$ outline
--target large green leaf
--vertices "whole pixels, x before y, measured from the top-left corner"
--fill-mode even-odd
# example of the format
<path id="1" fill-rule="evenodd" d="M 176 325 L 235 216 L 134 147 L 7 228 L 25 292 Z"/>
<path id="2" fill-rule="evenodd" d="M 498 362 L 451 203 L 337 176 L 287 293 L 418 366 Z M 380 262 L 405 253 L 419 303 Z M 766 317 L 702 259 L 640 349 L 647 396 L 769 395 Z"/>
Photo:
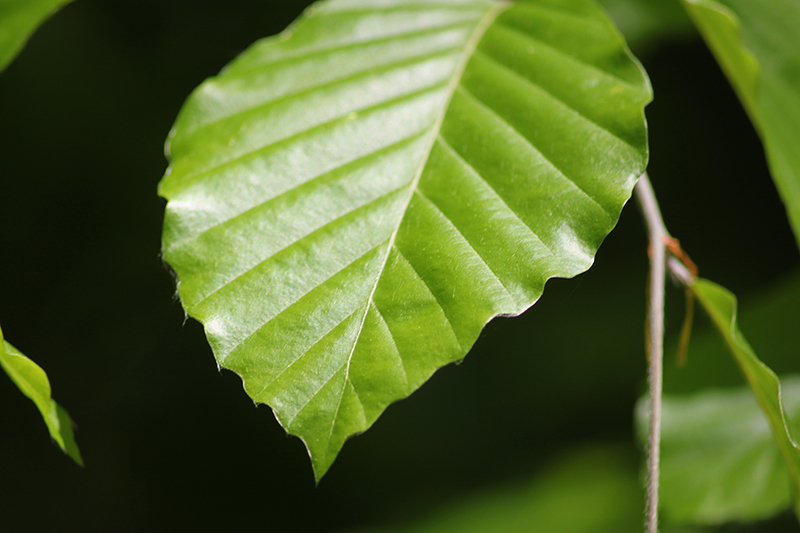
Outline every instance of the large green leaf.
<path id="1" fill-rule="evenodd" d="M 20 51 L 29 38 L 39 25 L 58 9 L 72 0 L 0 0 L 0 70 L 4 69 Z"/>
<path id="2" fill-rule="evenodd" d="M 0 330 L 0 366 L 25 395 L 32 400 L 40 411 L 51 436 L 61 449 L 71 457 L 76 463 L 83 465 L 82 459 L 73 435 L 72 422 L 67 412 L 51 398 L 51 390 L 49 381 L 45 372 L 37 365 L 4 340 L 2 330 Z"/>
<path id="3" fill-rule="evenodd" d="M 792 486 L 790 475 L 773 435 L 771 427 L 751 390 L 743 388 L 732 390 L 711 389 L 690 396 L 666 395 L 663 400 L 662 423 L 661 504 L 669 521 L 709 524 L 719 524 L 732 521 L 751 521 L 768 517 L 786 509 L 791 504 Z M 782 378 L 781 398 L 784 406 L 793 419 L 800 417 L 800 377 Z M 642 401 L 636 411 L 640 436 L 646 438 L 647 401 Z"/>
<path id="4" fill-rule="evenodd" d="M 800 134 L 800 0 L 772 0 L 765 2 L 758 0 L 684 0 L 684 4 L 726 73 L 762 138 L 773 178 L 786 206 L 791 225 L 800 245 L 800 151 L 797 146 Z"/>
<path id="5" fill-rule="evenodd" d="M 795 510 L 800 510 L 800 449 L 793 439 L 783 401 L 780 381 L 771 369 L 758 359 L 739 329 L 737 322 L 737 300 L 729 291 L 707 280 L 697 280 L 691 287 L 698 300 L 711 317 L 712 321 L 722 335 L 744 375 L 769 425 L 775 442 L 794 486 Z M 768 461 L 763 466 L 762 475 L 767 476 L 770 470 Z M 757 514 L 764 511 L 757 508 L 747 511 Z M 740 435 L 742 441 L 747 439 L 747 435 Z"/>
<path id="6" fill-rule="evenodd" d="M 442 366 L 463 358 L 489 320 L 498 315 L 518 315 L 537 300 L 548 277 L 571 277 L 589 268 L 597 248 L 614 224 L 648 158 L 643 108 L 651 97 L 650 85 L 613 27 L 597 6 L 587 0 L 527 0 L 512 4 L 473 0 L 335 0 L 314 5 L 288 32 L 253 45 L 218 77 L 203 83 L 184 106 L 167 144 L 171 165 L 158 191 L 168 200 L 164 231 L 164 257 L 177 273 L 181 300 L 189 315 L 201 321 L 219 364 L 239 374 L 250 397 L 271 406 L 283 428 L 305 441 L 318 479 L 326 472 L 348 436 L 365 431 L 390 403 L 409 395 Z"/>

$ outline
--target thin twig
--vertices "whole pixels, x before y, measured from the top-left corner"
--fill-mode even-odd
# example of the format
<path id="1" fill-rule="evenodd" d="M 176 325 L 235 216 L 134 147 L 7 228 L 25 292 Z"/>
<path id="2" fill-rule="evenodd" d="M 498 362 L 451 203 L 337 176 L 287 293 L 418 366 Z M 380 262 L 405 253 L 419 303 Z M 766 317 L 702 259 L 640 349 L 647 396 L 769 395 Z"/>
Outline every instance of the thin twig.
<path id="1" fill-rule="evenodd" d="M 635 190 L 648 227 L 650 246 L 650 269 L 648 313 L 647 349 L 649 362 L 648 372 L 650 391 L 650 420 L 647 465 L 648 469 L 647 490 L 646 528 L 647 533 L 658 533 L 658 512 L 660 457 L 660 441 L 664 322 L 664 300 L 666 268 L 666 252 L 665 237 L 669 236 L 663 221 L 649 178 L 645 172 L 640 178 Z"/>

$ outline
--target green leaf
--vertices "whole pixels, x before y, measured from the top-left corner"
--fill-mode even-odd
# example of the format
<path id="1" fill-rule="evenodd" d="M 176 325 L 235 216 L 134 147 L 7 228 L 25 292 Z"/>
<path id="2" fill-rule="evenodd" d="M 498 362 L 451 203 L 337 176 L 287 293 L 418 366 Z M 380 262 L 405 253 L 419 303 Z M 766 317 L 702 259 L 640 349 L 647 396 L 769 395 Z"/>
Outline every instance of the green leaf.
<path id="1" fill-rule="evenodd" d="M 778 375 L 800 372 L 800 361 L 797 357 L 796 348 L 800 343 L 800 330 L 797 326 L 797 311 L 800 307 L 800 268 L 779 279 L 772 281 L 750 296 L 737 314 L 738 327 L 747 331 L 747 340 L 752 347 L 764 356 L 768 365 Z M 668 355 L 665 361 L 664 390 L 666 394 L 681 395 L 698 392 L 706 388 L 736 388 L 742 385 L 742 373 L 724 342 L 720 342 L 719 333 L 713 328 L 696 328 L 691 337 L 691 348 L 686 366 L 679 367 L 675 357 L 668 356 L 677 352 L 677 342 L 667 343 L 664 353 Z"/>
<path id="2" fill-rule="evenodd" d="M 662 412 L 661 503 L 665 514 L 670 522 L 710 524 L 720 524 L 732 521 L 754 521 L 772 516 L 786 509 L 791 503 L 791 479 L 769 424 L 752 392 L 746 388 L 730 390 L 711 389 L 692 395 L 664 395 Z M 782 378 L 782 402 L 788 413 L 796 420 L 800 415 L 800 376 Z M 637 419 L 640 437 L 646 439 L 648 402 L 642 400 L 637 409 Z"/>
<path id="3" fill-rule="evenodd" d="M 75 462 L 82 466 L 83 462 L 73 434 L 72 422 L 67 412 L 51 398 L 51 390 L 49 381 L 45 372 L 36 364 L 3 339 L 2 330 L 0 330 L 0 365 L 11 379 L 27 397 L 31 399 L 40 411 L 51 436 L 63 451 L 69 455 Z"/>
<path id="4" fill-rule="evenodd" d="M 784 202 L 797 240 L 800 245 L 800 152 L 797 148 L 800 137 L 800 26 L 800 3 L 796 0 L 771 0 L 767 2 L 756 0 L 683 0 L 685 6 L 734 87 L 762 139 L 773 178 Z"/>
<path id="5" fill-rule="evenodd" d="M 60 8 L 72 0 L 0 0 L 0 72 L 4 69 L 21 50 L 24 45 L 39 25 Z"/>
<path id="6" fill-rule="evenodd" d="M 735 297 L 727 290 L 709 281 L 700 279 L 693 284 L 692 288 L 698 300 L 711 317 L 714 324 L 721 333 L 752 390 L 768 422 L 778 449 L 794 486 L 795 510 L 800 511 L 800 449 L 793 439 L 788 424 L 788 418 L 785 411 L 786 407 L 783 401 L 780 381 L 770 368 L 758 359 L 739 329 L 737 323 L 737 302 Z M 742 440 L 746 440 L 747 435 L 738 435 Z M 770 472 L 767 467 L 762 473 Z M 762 466 L 769 467 L 768 461 Z"/>
<path id="7" fill-rule="evenodd" d="M 202 84 L 185 104 L 167 144 L 171 165 L 158 191 L 168 202 L 164 230 L 164 257 L 178 275 L 180 297 L 188 314 L 202 322 L 218 363 L 240 375 L 251 398 L 271 406 L 283 427 L 306 443 L 317 479 L 327 471 L 346 439 L 369 428 L 388 405 L 411 394 L 440 367 L 463 358 L 487 322 L 497 315 L 519 315 L 538 299 L 548 278 L 574 276 L 590 267 L 596 249 L 614 225 L 648 159 L 643 108 L 651 97 L 649 82 L 604 14 L 590 1 L 521 1 L 513 4 L 475 0 L 336 0 L 317 4 L 285 33 L 252 46 L 219 76 Z"/>

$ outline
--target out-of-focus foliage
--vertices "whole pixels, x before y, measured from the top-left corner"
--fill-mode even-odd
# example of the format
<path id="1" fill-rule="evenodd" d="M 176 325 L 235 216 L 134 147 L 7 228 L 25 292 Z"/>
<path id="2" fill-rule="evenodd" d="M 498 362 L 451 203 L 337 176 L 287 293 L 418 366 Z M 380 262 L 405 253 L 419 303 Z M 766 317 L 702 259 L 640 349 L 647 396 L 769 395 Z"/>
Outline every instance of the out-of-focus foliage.
<path id="1" fill-rule="evenodd" d="M 760 0 L 684 0 L 685 5 L 738 94 L 763 141 L 773 178 L 785 204 L 798 243 L 800 243 L 800 150 L 797 143 L 800 138 L 800 35 L 800 3 L 796 0 L 771 0 L 766 3 Z"/>
<path id="2" fill-rule="evenodd" d="M 702 279 L 695 287 L 700 301 L 712 316 L 712 322 L 725 338 L 725 344 L 709 332 L 700 332 L 690 347 L 688 364 L 685 368 L 668 373 L 666 380 L 667 389 L 691 394 L 668 394 L 665 398 L 663 425 L 662 502 L 667 518 L 673 522 L 719 524 L 732 521 L 751 521 L 774 515 L 790 506 L 793 491 L 790 470 L 798 455 L 792 439 L 798 425 L 792 422 L 800 418 L 800 383 L 797 378 L 781 379 L 780 397 L 777 390 L 778 379 L 755 355 L 739 331 L 736 301 L 729 292 Z M 800 276 L 793 275 L 745 308 L 742 320 L 754 334 L 754 341 L 777 368 L 797 369 L 795 348 L 800 340 L 795 311 L 800 305 Z M 646 402 L 643 398 L 637 410 L 637 423 L 641 442 L 646 438 Z M 728 387 L 742 380 L 743 371 L 752 387 L 746 391 L 740 387 L 708 390 L 704 387 Z M 736 365 L 729 363 L 731 352 Z"/>
<path id="3" fill-rule="evenodd" d="M 4 69 L 20 51 L 37 27 L 58 9 L 73 0 L 0 0 L 0 72 Z"/>
<path id="4" fill-rule="evenodd" d="M 757 294 L 751 295 L 744 306 L 739 309 L 737 315 L 740 326 L 747 331 L 747 339 L 768 365 L 779 375 L 794 373 L 800 371 L 796 348 L 800 343 L 800 328 L 796 328 L 797 322 L 796 309 L 800 308 L 800 273 L 796 271 L 775 282 L 767 285 Z M 710 328 L 696 327 L 689 350 L 686 366 L 679 367 L 670 355 L 675 353 L 676 347 L 668 345 L 665 376 L 665 389 L 668 394 L 677 395 L 698 392 L 705 388 L 739 388 L 743 382 L 742 373 L 725 342 L 721 342 L 718 332 Z M 698 313 L 698 323 L 705 319 L 705 314 Z"/>
<path id="5" fill-rule="evenodd" d="M 600 4 L 604 7 L 637 55 L 648 54 L 657 50 L 659 45 L 671 41 L 683 41 L 696 34 L 691 21 L 685 11 L 677 0 L 599 0 Z"/>
<path id="6" fill-rule="evenodd" d="M 709 281 L 700 279 L 692 285 L 691 289 L 712 320 L 724 339 L 746 379 L 771 427 L 774 438 L 794 486 L 795 510 L 800 512 L 800 449 L 793 438 L 788 423 L 788 417 L 782 402 L 780 381 L 773 371 L 757 357 L 739 329 L 737 321 L 737 309 L 738 303 L 734 295 L 720 286 Z"/>
<path id="7" fill-rule="evenodd" d="M 572 453 L 554 460 L 553 464 L 526 483 L 503 487 L 483 495 L 476 495 L 440 509 L 427 519 L 414 522 L 405 527 L 390 529 L 369 529 L 359 533 L 489 533 L 501 531 L 505 533 L 527 533 L 533 531 L 552 533 L 636 533 L 641 531 L 642 493 L 635 463 L 631 463 L 628 456 L 619 450 L 601 447 Z"/>
<path id="8" fill-rule="evenodd" d="M 749 387 L 730 390 L 715 389 L 685 396 L 664 396 L 662 427 L 662 504 L 667 521 L 681 523 L 718 524 L 734 521 L 753 521 L 774 515 L 790 506 L 792 489 L 791 479 L 766 418 Z M 783 404 L 792 420 L 800 419 L 800 377 L 794 376 L 781 379 Z M 640 439 L 645 440 L 648 401 L 642 400 L 637 410 Z"/>

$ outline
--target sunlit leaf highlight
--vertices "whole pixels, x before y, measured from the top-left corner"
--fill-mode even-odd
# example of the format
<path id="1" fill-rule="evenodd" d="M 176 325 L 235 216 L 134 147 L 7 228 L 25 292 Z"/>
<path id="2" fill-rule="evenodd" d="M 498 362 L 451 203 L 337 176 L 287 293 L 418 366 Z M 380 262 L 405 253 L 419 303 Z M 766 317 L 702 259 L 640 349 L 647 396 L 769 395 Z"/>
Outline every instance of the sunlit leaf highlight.
<path id="1" fill-rule="evenodd" d="M 411 394 L 440 367 L 463 358 L 487 322 L 497 315 L 519 315 L 538 299 L 548 278 L 574 276 L 590 267 L 595 251 L 614 225 L 648 159 L 643 108 L 651 98 L 649 83 L 609 20 L 595 4 L 586 0 L 497 2 L 474 0 L 335 0 L 316 4 L 284 34 L 254 44 L 218 76 L 203 83 L 186 103 L 168 141 L 171 165 L 158 191 L 169 200 L 164 225 L 164 257 L 178 275 L 180 298 L 189 315 L 202 322 L 218 363 L 240 375 L 251 398 L 271 406 L 282 426 L 307 444 L 317 480 L 327 471 L 346 439 L 369 428 L 388 405 Z"/>

